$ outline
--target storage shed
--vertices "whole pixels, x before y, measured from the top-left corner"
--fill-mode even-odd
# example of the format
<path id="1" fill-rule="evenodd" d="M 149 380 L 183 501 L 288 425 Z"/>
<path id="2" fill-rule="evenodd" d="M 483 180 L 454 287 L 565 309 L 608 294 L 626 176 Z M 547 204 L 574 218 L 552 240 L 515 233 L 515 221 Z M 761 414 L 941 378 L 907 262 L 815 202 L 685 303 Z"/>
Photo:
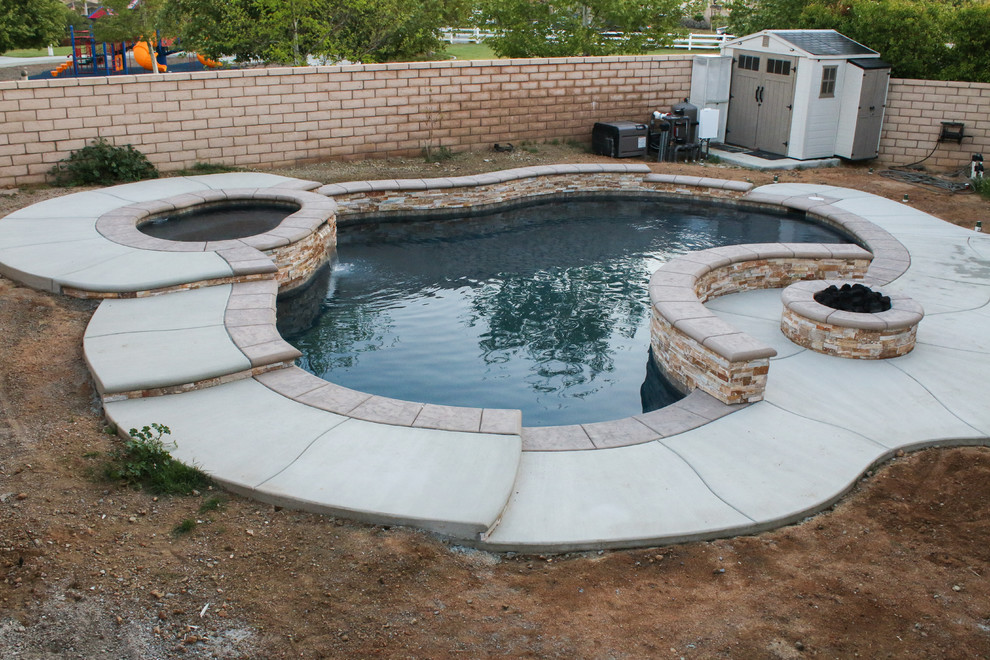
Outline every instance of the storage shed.
<path id="1" fill-rule="evenodd" d="M 837 156 L 854 160 L 876 158 L 891 66 L 881 60 L 878 53 L 833 30 L 766 30 L 754 34 L 726 41 L 721 54 L 732 57 L 732 67 L 725 139 L 728 144 L 802 160 Z"/>

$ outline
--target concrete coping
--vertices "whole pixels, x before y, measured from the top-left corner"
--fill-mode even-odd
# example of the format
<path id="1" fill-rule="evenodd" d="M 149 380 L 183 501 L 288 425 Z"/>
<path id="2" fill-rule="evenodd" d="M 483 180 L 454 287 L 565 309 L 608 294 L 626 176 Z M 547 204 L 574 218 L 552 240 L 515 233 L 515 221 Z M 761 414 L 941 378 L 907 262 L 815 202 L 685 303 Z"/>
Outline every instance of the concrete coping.
<path id="1" fill-rule="evenodd" d="M 357 419 L 390 425 L 451 431 L 509 435 L 519 435 L 522 431 L 520 410 L 474 408 L 428 404 L 398 400 L 360 392 L 326 381 L 297 367 L 273 370 L 257 376 L 257 380 L 270 389 L 290 399 L 326 411 Z"/>
<path id="2" fill-rule="evenodd" d="M 237 348 L 251 361 L 253 368 L 284 363 L 290 363 L 300 357 L 302 353 L 283 339 L 276 328 L 275 319 L 276 300 L 278 292 L 278 282 L 274 279 L 265 279 L 247 282 L 239 282 L 232 284 L 231 292 L 224 315 L 224 324 L 231 339 Z"/>
<path id="3" fill-rule="evenodd" d="M 227 260 L 237 273 L 247 267 L 247 273 L 262 272 L 275 272 L 255 262 L 268 259 L 261 251 L 270 250 L 304 239 L 315 231 L 319 226 L 335 217 L 337 206 L 333 200 L 313 192 L 284 187 L 280 188 L 247 188 L 198 191 L 152 201 L 127 205 L 101 215 L 94 224 L 99 233 L 115 243 L 139 249 L 166 252 L 193 252 L 214 251 Z M 279 202 L 293 205 L 298 208 L 271 230 L 244 238 L 218 241 L 188 242 L 166 240 L 149 236 L 139 231 L 138 226 L 153 216 L 221 203 L 227 201 L 258 201 Z"/>
<path id="4" fill-rule="evenodd" d="M 504 183 L 522 179 L 544 176 L 580 174 L 649 174 L 652 170 L 645 164 L 600 163 L 602 164 L 567 164 L 535 166 L 511 169 L 469 176 L 427 179 L 410 179 L 350 182 L 330 184 L 320 187 L 316 192 L 322 195 L 330 196 L 372 192 L 399 192 L 406 191 L 439 190 L 458 187 L 472 187 Z"/>
<path id="5" fill-rule="evenodd" d="M 748 406 L 749 404 L 726 404 L 699 389 L 695 389 L 679 401 L 654 411 L 616 420 L 563 426 L 527 427 L 522 428 L 522 451 L 543 452 L 609 449 L 645 443 L 680 434 L 708 423 Z"/>
<path id="6" fill-rule="evenodd" d="M 891 310 L 875 313 L 858 313 L 839 310 L 826 306 L 814 300 L 814 295 L 832 285 L 839 287 L 845 284 L 863 284 L 863 281 L 843 280 L 805 280 L 786 287 L 782 293 L 781 299 L 785 307 L 798 315 L 813 321 L 824 323 L 838 327 L 877 331 L 892 331 L 908 329 L 918 324 L 924 318 L 924 311 L 921 305 L 906 295 L 890 294 Z"/>
<path id="7" fill-rule="evenodd" d="M 887 284 L 904 274 L 910 266 L 911 261 L 909 252 L 892 234 L 862 216 L 833 205 L 837 200 L 825 194 L 785 195 L 775 194 L 766 190 L 746 193 L 745 200 L 751 203 L 788 208 L 803 212 L 826 225 L 839 230 L 854 238 L 857 243 L 874 254 L 866 278 L 880 285 Z M 847 244 L 844 249 L 851 250 L 857 246 Z M 849 258 L 838 251 L 836 257 Z M 843 246 L 834 246 L 837 251 L 842 250 Z"/>
<path id="8" fill-rule="evenodd" d="M 656 174 L 651 173 L 644 178 L 645 183 L 655 183 L 699 187 L 715 188 L 735 192 L 749 192 L 755 186 L 750 182 L 713 178 L 682 175 Z"/>

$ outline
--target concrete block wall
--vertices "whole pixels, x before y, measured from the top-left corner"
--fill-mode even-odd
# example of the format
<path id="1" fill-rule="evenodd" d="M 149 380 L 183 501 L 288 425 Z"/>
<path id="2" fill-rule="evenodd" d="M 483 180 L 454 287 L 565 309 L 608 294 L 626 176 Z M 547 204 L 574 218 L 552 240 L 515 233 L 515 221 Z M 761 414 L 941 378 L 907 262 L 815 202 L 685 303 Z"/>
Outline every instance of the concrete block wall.
<path id="1" fill-rule="evenodd" d="M 401 63 L 336 67 L 286 68 L 93 78 L 0 82 L 0 188 L 42 182 L 53 164 L 99 136 L 119 145 L 132 143 L 165 173 L 203 162 L 262 168 L 323 160 L 418 155 L 424 146 L 447 147 L 454 151 L 486 148 L 496 142 L 544 141 L 553 139 L 589 141 L 593 122 L 623 119 L 647 119 L 652 109 L 665 109 L 690 93 L 691 55 Z M 945 171 L 965 166 L 973 153 L 990 153 L 990 129 L 986 117 L 990 99 L 990 84 L 893 79 L 891 83 L 879 159 L 887 165 L 907 164 L 924 158 L 934 146 L 941 120 L 964 121 L 969 138 L 960 145 L 943 142 L 926 164 Z"/>
<path id="2" fill-rule="evenodd" d="M 965 123 L 965 135 L 972 136 L 961 143 L 942 142 L 924 165 L 934 170 L 951 171 L 967 166 L 975 152 L 990 157 L 990 84 L 903 79 L 893 79 L 890 84 L 882 134 L 880 142 L 880 159 L 887 165 L 907 165 L 925 158 L 936 145 L 942 121 L 960 121 Z"/>
<path id="3" fill-rule="evenodd" d="M 686 55 L 477 61 L 458 61 L 246 70 L 33 81 L 0 82 L 0 187 L 41 182 L 53 164 L 99 136 L 119 145 L 132 144 L 164 172 L 204 162 L 266 168 L 319 160 L 418 155 L 424 146 L 446 147 L 454 151 L 488 148 L 492 143 L 575 139 L 588 142 L 595 121 L 646 119 L 653 109 L 666 108 L 684 97 L 690 87 L 691 57 Z"/>

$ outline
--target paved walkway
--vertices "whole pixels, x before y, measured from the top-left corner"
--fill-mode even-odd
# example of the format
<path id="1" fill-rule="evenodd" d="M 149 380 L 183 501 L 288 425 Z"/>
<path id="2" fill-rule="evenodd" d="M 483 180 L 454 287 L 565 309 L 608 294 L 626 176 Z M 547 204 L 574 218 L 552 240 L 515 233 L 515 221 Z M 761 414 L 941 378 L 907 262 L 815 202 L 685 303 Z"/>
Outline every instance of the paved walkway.
<path id="1" fill-rule="evenodd" d="M 14 57 L 0 56 L 0 68 L 19 67 L 23 67 L 38 64 L 60 63 L 66 61 L 67 56 L 59 56 L 43 56 L 26 58 Z"/>
<path id="2" fill-rule="evenodd" d="M 503 423 L 495 433 L 430 429 L 437 407 L 410 407 L 411 425 L 403 426 L 331 411 L 297 400 L 322 389 L 306 379 L 292 379 L 296 400 L 273 389 L 291 367 L 252 377 L 250 351 L 231 334 L 260 332 L 270 321 L 261 314 L 273 292 L 227 284 L 141 299 L 104 301 L 87 329 L 84 349 L 111 419 L 124 429 L 159 422 L 172 427 L 178 457 L 203 467 L 231 489 L 266 501 L 378 522 L 412 524 L 492 549 L 540 552 L 667 543 L 758 531 L 798 520 L 833 503 L 874 463 L 905 447 L 988 442 L 990 415 L 984 390 L 990 359 L 990 239 L 889 200 L 842 188 L 781 183 L 751 192 L 762 199 L 826 195 L 836 207 L 872 221 L 904 243 L 912 257 L 908 271 L 883 289 L 907 293 L 926 308 L 915 350 L 904 358 L 875 362 L 826 357 L 791 344 L 779 331 L 780 290 L 739 293 L 711 301 L 709 308 L 735 326 L 776 348 L 765 400 L 688 431 L 633 446 L 586 451 L 522 451 L 519 431 Z M 299 186 L 278 176 L 233 174 L 132 184 L 46 201 L 0 220 L 0 272 L 25 283 L 51 290 L 83 284 L 142 287 L 222 269 L 223 264 L 190 263 L 180 255 L 125 248 L 100 236 L 93 227 L 97 216 L 114 208 L 208 187 Z M 217 386 L 181 393 L 114 401 L 114 393 L 173 386 L 218 377 Z M 331 393 L 337 406 L 375 408 L 375 397 L 338 388 Z M 474 430 L 486 429 L 482 410 Z M 148 271 L 135 266 L 147 256 Z"/>

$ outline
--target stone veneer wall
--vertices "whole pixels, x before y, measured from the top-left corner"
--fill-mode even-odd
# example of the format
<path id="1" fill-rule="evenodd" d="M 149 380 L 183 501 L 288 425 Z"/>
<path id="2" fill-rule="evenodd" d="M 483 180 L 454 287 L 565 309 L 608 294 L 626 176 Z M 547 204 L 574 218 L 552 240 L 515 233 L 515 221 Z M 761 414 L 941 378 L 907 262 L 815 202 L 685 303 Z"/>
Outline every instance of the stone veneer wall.
<path id="1" fill-rule="evenodd" d="M 903 356 L 913 350 L 916 342 L 917 324 L 904 328 L 873 330 L 855 327 L 845 327 L 804 317 L 785 306 L 782 314 L 781 327 L 782 333 L 795 343 L 820 353 L 851 359 L 885 359 Z"/>
<path id="2" fill-rule="evenodd" d="M 801 280 L 842 279 L 863 278 L 870 264 L 870 259 L 825 258 L 819 259 L 787 258 L 761 259 L 734 263 L 714 270 L 699 278 L 694 289 L 702 302 L 728 294 L 757 289 L 780 288 Z"/>
<path id="3" fill-rule="evenodd" d="M 762 400 L 769 369 L 769 357 L 762 356 L 731 360 L 713 350 L 697 339 L 675 327 L 678 319 L 667 319 L 654 308 L 651 329 L 651 346 L 655 360 L 667 376 L 686 390 L 700 389 L 727 404 L 756 402 Z M 780 288 L 798 280 L 841 279 L 863 278 L 870 263 L 870 258 L 790 258 L 744 260 L 715 268 L 696 280 L 693 288 L 699 302 L 731 293 L 755 289 Z"/>
<path id="4" fill-rule="evenodd" d="M 663 373 L 684 392 L 700 389 L 727 404 L 749 403 L 762 400 L 769 370 L 769 358 L 758 358 L 741 361 L 731 361 L 701 344 L 694 338 L 677 330 L 664 316 L 654 313 L 651 320 L 651 346 L 654 357 Z"/>
<path id="5" fill-rule="evenodd" d="M 0 187 L 41 182 L 53 164 L 98 136 L 120 145 L 131 143 L 164 172 L 191 166 L 196 162 L 225 163 L 245 167 L 275 167 L 309 161 L 418 155 L 424 146 L 447 147 L 454 151 L 489 148 L 493 143 L 575 139 L 588 143 L 594 122 L 624 119 L 646 119 L 653 109 L 667 108 L 688 94 L 691 72 L 691 55 L 638 56 L 398 63 L 366 65 L 260 69 L 148 75 L 0 82 Z"/>
<path id="6" fill-rule="evenodd" d="M 279 293 L 287 292 L 301 285 L 306 284 L 319 269 L 330 260 L 336 248 L 337 238 L 336 222 L 332 220 L 320 226 L 316 231 L 305 238 L 287 245 L 264 251 L 274 262 L 278 270 L 275 278 L 279 285 Z"/>
<path id="7" fill-rule="evenodd" d="M 541 196 L 587 192 L 652 192 L 656 190 L 654 186 L 644 184 L 644 173 L 583 173 L 528 177 L 496 184 L 423 190 L 371 191 L 353 193 L 331 194 L 338 205 L 338 221 L 346 225 L 347 219 L 359 215 L 409 211 L 438 211 L 461 208 L 483 208 L 491 205 L 524 198 L 537 198 Z M 323 187 L 322 191 L 335 187 L 331 185 Z"/>

